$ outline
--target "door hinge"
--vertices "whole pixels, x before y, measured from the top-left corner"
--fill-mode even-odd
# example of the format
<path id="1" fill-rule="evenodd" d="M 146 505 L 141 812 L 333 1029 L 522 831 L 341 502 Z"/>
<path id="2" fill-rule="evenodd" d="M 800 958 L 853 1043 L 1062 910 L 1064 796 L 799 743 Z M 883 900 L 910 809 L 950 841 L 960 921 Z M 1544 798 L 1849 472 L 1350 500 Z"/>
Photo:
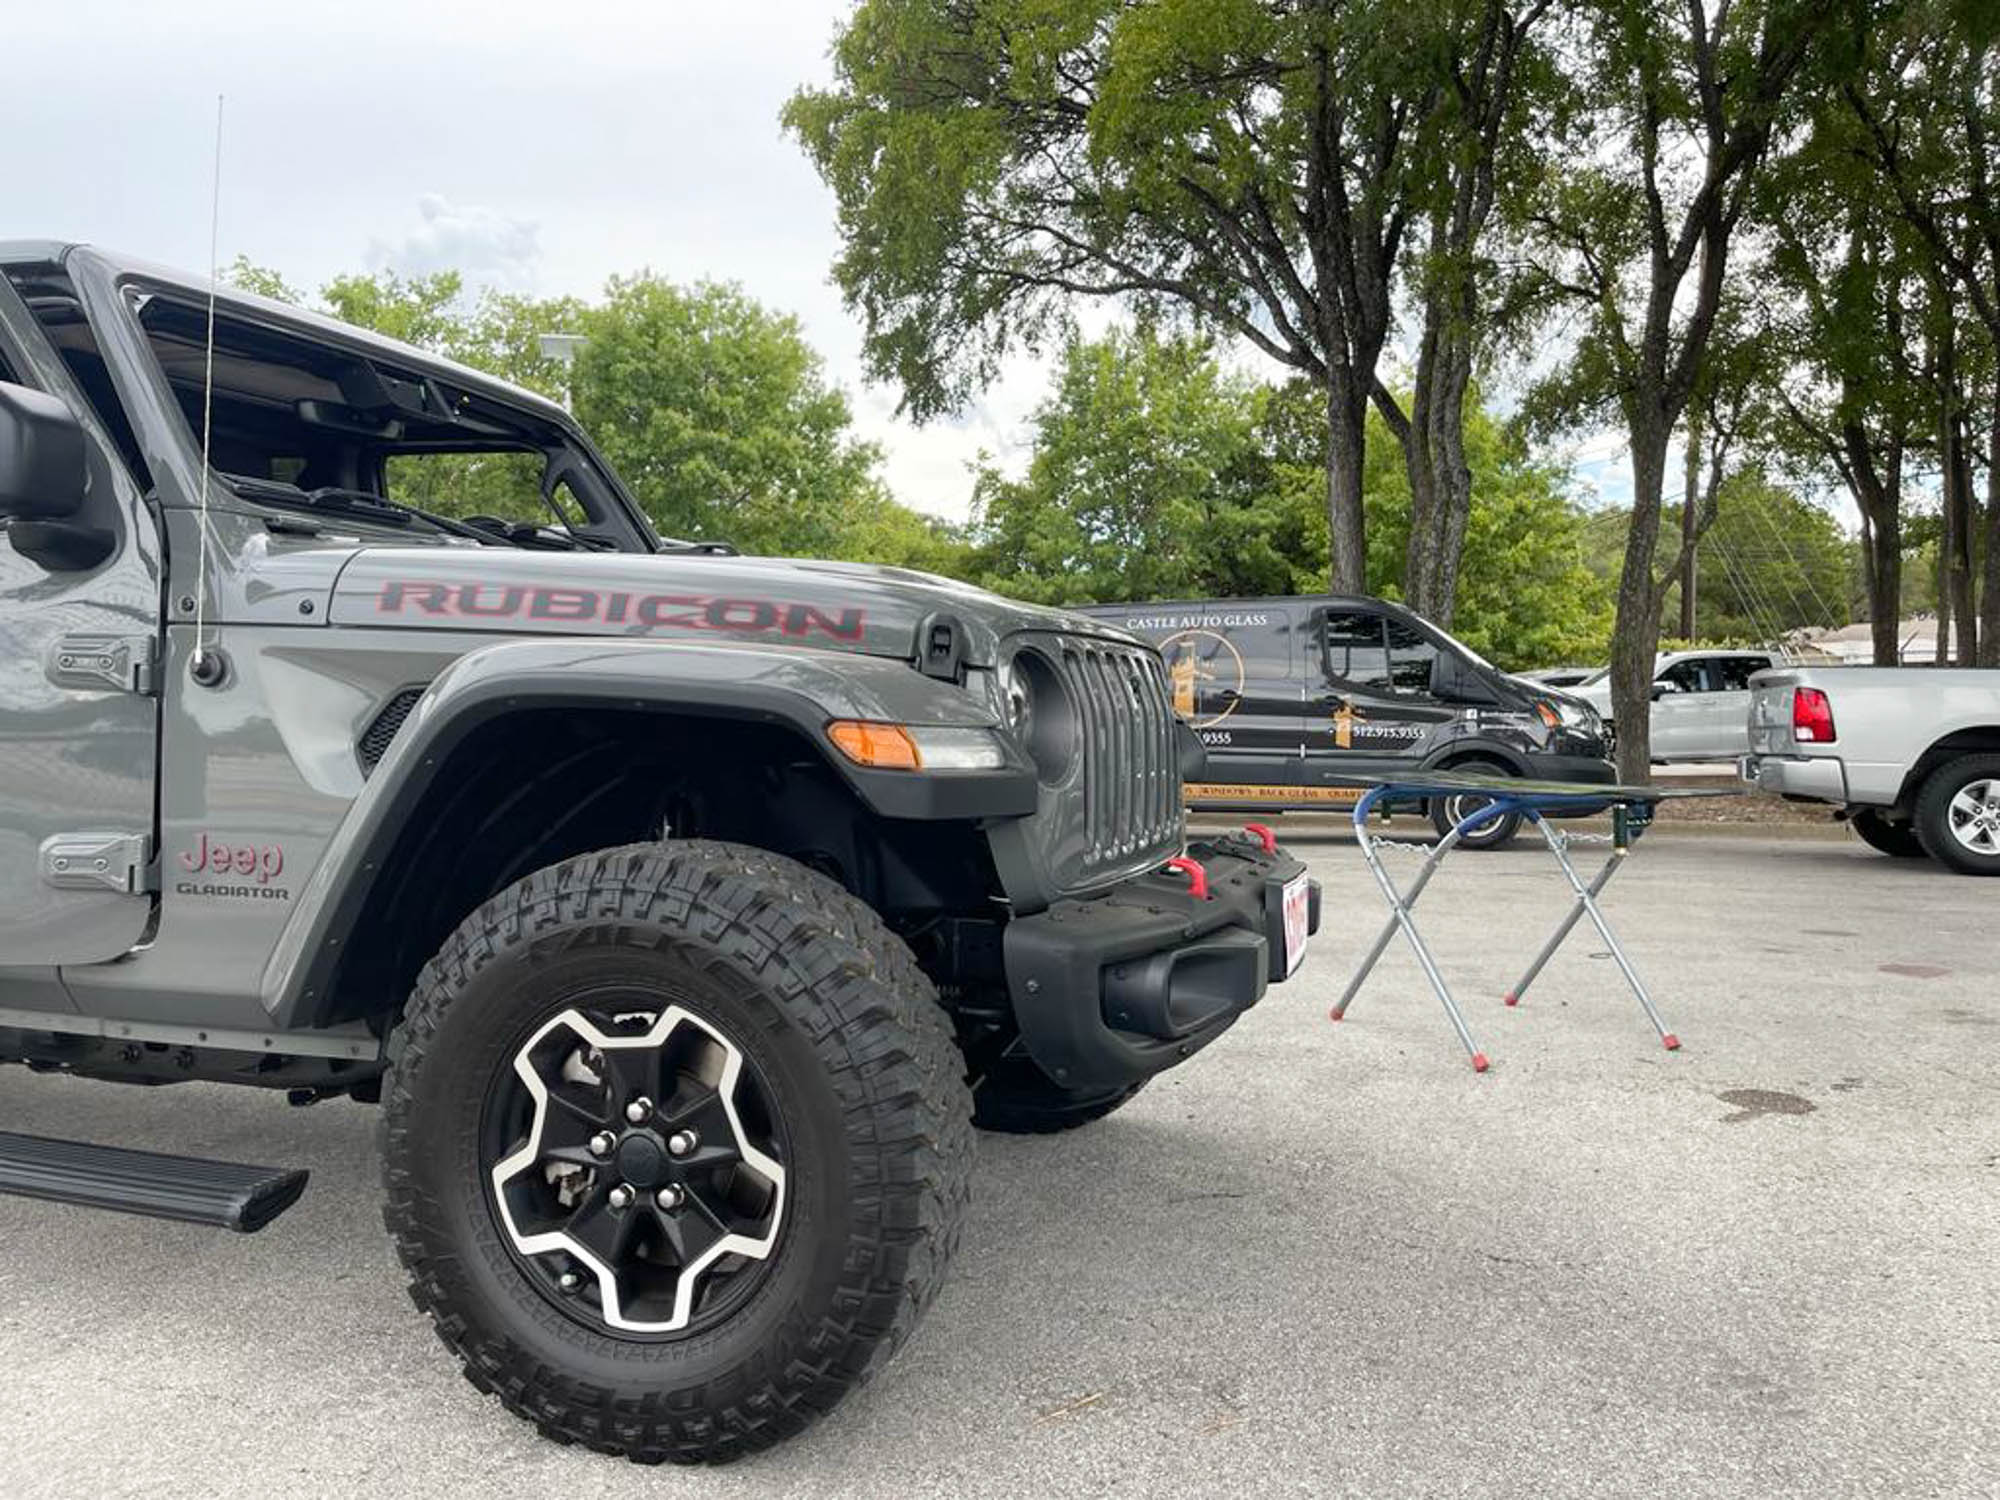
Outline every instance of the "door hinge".
<path id="1" fill-rule="evenodd" d="M 58 686 L 87 689 L 108 687 L 140 695 L 153 696 L 158 690 L 158 642 L 153 636 L 74 635 L 58 638 L 51 651 L 47 669 L 48 678 Z"/>
<path id="2" fill-rule="evenodd" d="M 40 844 L 38 867 L 46 884 L 61 889 L 108 890 L 132 895 L 152 891 L 152 838 L 145 834 L 85 832 L 52 835 Z"/>

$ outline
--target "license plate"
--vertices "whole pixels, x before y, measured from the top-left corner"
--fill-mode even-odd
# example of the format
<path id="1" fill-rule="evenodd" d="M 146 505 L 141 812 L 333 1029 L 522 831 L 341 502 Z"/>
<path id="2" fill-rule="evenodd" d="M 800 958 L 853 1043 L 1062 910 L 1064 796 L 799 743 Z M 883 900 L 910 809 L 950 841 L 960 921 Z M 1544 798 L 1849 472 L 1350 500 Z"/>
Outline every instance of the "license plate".
<path id="1" fill-rule="evenodd" d="M 1297 972 L 1308 942 L 1310 914 L 1310 877 L 1303 872 L 1286 883 L 1282 895 L 1282 908 L 1286 963 L 1285 972 L 1287 979 Z"/>

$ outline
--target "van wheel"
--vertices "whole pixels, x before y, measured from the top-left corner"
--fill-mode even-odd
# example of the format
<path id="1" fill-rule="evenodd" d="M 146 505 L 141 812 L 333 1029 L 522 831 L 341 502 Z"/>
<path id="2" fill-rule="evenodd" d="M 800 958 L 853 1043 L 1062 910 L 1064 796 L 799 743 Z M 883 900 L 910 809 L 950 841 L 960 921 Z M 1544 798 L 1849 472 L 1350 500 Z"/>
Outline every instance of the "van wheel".
<path id="1" fill-rule="evenodd" d="M 1458 842 L 1457 847 L 1475 850 L 1494 850 L 1504 847 L 1513 841 L 1521 829 L 1522 819 L 1519 813 L 1510 813 L 1469 830 Z M 1440 839 L 1467 816 L 1490 803 L 1492 799 L 1477 794 L 1468 793 L 1430 800 L 1429 810 L 1434 827 Z M 1488 762 L 1462 763 L 1446 769 L 1490 775 L 1512 775 L 1507 768 Z"/>
<path id="2" fill-rule="evenodd" d="M 1902 858 L 1924 858 L 1927 854 L 1916 830 L 1909 822 L 1893 822 L 1877 808 L 1861 808 L 1854 812 L 1849 823 L 1859 837 L 1872 848 L 1887 855 Z"/>
<path id="3" fill-rule="evenodd" d="M 1936 860 L 1963 874 L 2000 875 L 2000 756 L 1991 753 L 1962 756 L 1933 771 L 1925 781 L 1916 801 L 1914 824 L 1923 848 Z"/>
<path id="4" fill-rule="evenodd" d="M 966 1206 L 973 1143 L 961 1060 L 933 987 L 875 913 L 832 881 L 789 860 L 728 844 L 688 841 L 625 847 L 578 856 L 525 877 L 467 917 L 423 971 L 391 1041 L 383 1124 L 384 1216 L 417 1302 L 473 1383 L 552 1438 L 645 1463 L 729 1461 L 794 1435 L 887 1360 L 939 1287 Z"/>

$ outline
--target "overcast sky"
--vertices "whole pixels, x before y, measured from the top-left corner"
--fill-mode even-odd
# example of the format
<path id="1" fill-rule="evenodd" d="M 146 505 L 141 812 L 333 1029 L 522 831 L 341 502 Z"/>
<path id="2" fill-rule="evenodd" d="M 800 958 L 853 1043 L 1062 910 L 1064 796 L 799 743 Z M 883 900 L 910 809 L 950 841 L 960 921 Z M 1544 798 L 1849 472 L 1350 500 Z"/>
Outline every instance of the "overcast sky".
<path id="1" fill-rule="evenodd" d="M 829 78 L 828 47 L 849 0 L 559 0 L 353 0 L 307 7 L 271 0 L 68 0 L 7 9 L 8 112 L 14 128 L 0 236 L 84 239 L 195 271 L 206 267 L 215 95 L 226 94 L 220 261 L 243 254 L 308 290 L 347 270 L 462 270 L 472 282 L 540 295 L 595 295 L 610 274 L 648 268 L 674 279 L 734 278 L 766 305 L 794 313 L 853 402 L 860 431 L 884 445 L 890 486 L 903 502 L 951 517 L 965 513 L 969 465 L 983 448 L 1013 467 L 1022 460 L 1026 417 L 1044 389 L 1046 371 L 1025 360 L 960 419 L 917 427 L 895 416 L 896 391 L 862 382 L 859 328 L 828 281 L 836 246 L 832 198 L 776 117 L 795 87 Z M 1621 444 L 1606 437 L 1579 452 L 1578 478 L 1619 499 L 1626 493 Z"/>

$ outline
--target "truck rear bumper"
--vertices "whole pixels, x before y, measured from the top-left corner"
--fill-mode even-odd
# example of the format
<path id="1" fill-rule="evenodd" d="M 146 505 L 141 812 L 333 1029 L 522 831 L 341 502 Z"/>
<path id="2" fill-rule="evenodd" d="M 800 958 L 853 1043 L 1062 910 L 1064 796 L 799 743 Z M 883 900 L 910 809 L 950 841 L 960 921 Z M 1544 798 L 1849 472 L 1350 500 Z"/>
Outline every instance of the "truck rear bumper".
<path id="1" fill-rule="evenodd" d="M 1751 754 L 1739 758 L 1738 769 L 1741 779 L 1764 790 L 1783 796 L 1846 805 L 1848 798 L 1843 762 L 1833 757 L 1789 757 Z"/>
<path id="2" fill-rule="evenodd" d="M 1009 922 L 1004 933 L 1004 965 L 1020 1036 L 1031 1057 L 1052 1079 L 1068 1087 L 1107 1087 L 1132 1082 L 1175 1065 L 1215 1039 L 1262 996 L 1268 984 L 1286 979 L 1282 896 L 1287 883 L 1305 878 L 1304 864 L 1280 850 L 1266 852 L 1255 840 L 1229 838 L 1190 844 L 1187 853 L 1207 873 L 1208 899 L 1198 898 L 1183 873 L 1163 872 L 1137 877 L 1094 899 L 1059 902 L 1040 913 Z M 1321 904 L 1319 884 L 1309 880 L 1308 932 L 1318 931 Z"/>

